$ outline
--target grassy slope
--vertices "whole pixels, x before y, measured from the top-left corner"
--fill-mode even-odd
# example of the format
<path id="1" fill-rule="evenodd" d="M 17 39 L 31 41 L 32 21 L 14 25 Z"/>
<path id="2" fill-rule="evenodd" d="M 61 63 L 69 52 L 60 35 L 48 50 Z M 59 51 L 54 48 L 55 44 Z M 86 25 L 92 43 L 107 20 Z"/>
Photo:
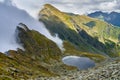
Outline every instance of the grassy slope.
<path id="1" fill-rule="evenodd" d="M 22 44 L 24 44 L 25 51 L 20 50 L 16 51 L 11 50 L 9 51 L 8 52 L 9 55 L 7 56 L 1 53 L 0 56 L 0 79 L 5 78 L 8 76 L 9 76 L 8 78 L 20 79 L 24 78 L 22 79 L 27 79 L 31 77 L 32 78 L 40 76 L 55 76 L 59 74 L 53 73 L 50 69 L 49 71 L 50 67 L 49 68 L 45 65 L 51 65 L 55 62 L 59 62 L 60 60 L 60 56 L 61 52 L 59 48 L 56 45 L 56 44 L 49 40 L 47 38 L 35 31 L 29 31 L 31 30 L 25 31 L 23 30 L 25 29 L 19 28 L 18 28 L 20 32 L 19 35 L 20 38 L 22 42 Z"/>
<path id="2" fill-rule="evenodd" d="M 78 16 L 72 16 L 76 23 L 77 24 L 81 26 L 81 28 L 82 28 L 92 36 L 94 37 L 98 37 L 99 38 L 100 36 L 100 42 L 101 40 L 104 44 L 104 41 L 102 40 L 107 39 L 108 39 L 116 43 L 120 42 L 119 41 L 118 36 L 119 38 L 120 32 L 120 28 L 118 27 L 112 26 L 112 25 L 107 23 L 103 21 L 98 20 L 93 18 L 91 18 L 87 16 L 81 15 L 82 16 L 76 15 Z M 91 22 L 90 21 L 96 22 L 95 23 L 95 25 L 91 28 L 88 26 L 84 24 Z M 102 37 L 103 39 L 101 39 Z"/>
<path id="3" fill-rule="evenodd" d="M 69 22 L 70 16 L 67 16 L 69 15 L 62 13 L 64 12 L 60 12 L 57 8 L 55 8 L 49 4 L 45 4 L 44 7 L 45 8 L 41 10 L 41 14 L 43 11 L 43 14 L 45 10 L 45 14 L 49 15 L 50 16 L 52 14 L 56 16 L 60 16 L 58 17 L 64 22 L 66 22 L 64 23 L 70 27 L 70 29 L 75 30 L 76 30 L 73 25 L 74 24 L 71 24 L 70 20 Z"/>
<path id="4" fill-rule="evenodd" d="M 74 47 L 74 45 L 66 41 L 64 42 L 65 52 L 63 53 L 61 53 L 60 49 L 57 47 L 55 43 L 54 43 L 50 40 L 45 37 L 36 31 L 34 30 L 29 30 L 28 27 L 26 31 L 23 29 L 19 27 L 17 27 L 17 29 L 19 32 L 18 37 L 20 40 L 19 44 L 20 43 L 22 43 L 24 48 L 25 48 L 25 51 L 23 51 L 19 49 L 17 51 L 11 50 L 10 50 L 6 53 L 8 53 L 7 57 L 5 54 L 1 53 L 0 54 L 0 79 L 10 80 L 15 79 L 20 80 L 18 79 L 23 79 L 34 78 L 40 76 L 56 76 L 62 74 L 60 73 L 64 73 L 65 70 L 74 70 L 77 68 L 71 67 L 66 65 L 61 62 L 62 57 L 69 55 L 73 55 L 72 54 L 80 56 L 86 56 L 92 59 L 97 62 L 104 60 L 105 58 L 104 56 L 97 54 L 93 54 L 82 52 L 81 52 Z M 25 24 L 24 26 L 26 27 Z M 57 64 L 54 64 L 55 63 Z"/>
<path id="5" fill-rule="evenodd" d="M 77 24 L 83 29 L 90 35 L 95 38 L 96 38 L 101 42 L 104 44 L 105 44 L 106 48 L 110 50 L 111 51 L 106 52 L 111 56 L 119 56 L 120 47 L 119 44 L 120 30 L 120 28 L 118 27 L 116 27 L 112 25 L 102 21 L 88 17 L 89 16 L 80 15 L 82 16 L 76 15 L 78 16 L 72 16 L 72 17 L 76 23 Z M 95 23 L 94 26 L 93 25 L 91 29 L 90 25 L 91 27 L 90 23 L 89 25 L 85 25 L 91 22 L 94 22 Z"/>
<path id="6" fill-rule="evenodd" d="M 77 24 L 78 25 L 92 36 L 94 37 L 95 36 L 99 37 L 101 36 L 105 38 L 108 38 L 117 43 L 118 42 L 118 38 L 120 33 L 120 29 L 119 27 L 115 27 L 103 21 L 101 21 L 97 19 L 91 18 L 87 16 L 83 15 L 68 14 L 60 11 L 51 5 L 50 4 L 46 4 L 45 6 L 44 4 L 44 10 L 43 8 L 40 12 L 40 14 L 42 14 L 50 16 L 54 16 L 58 17 L 61 21 L 71 29 L 77 31 L 74 24 Z M 95 22 L 95 26 L 92 28 L 88 27 L 90 26 L 83 25 L 89 22 L 91 21 L 94 21 Z M 93 35 L 96 33 L 98 35 Z M 102 35 L 100 34 L 103 33 Z"/>
<path id="7" fill-rule="evenodd" d="M 80 56 L 87 57 L 95 61 L 96 62 L 100 62 L 105 60 L 107 58 L 104 56 L 99 54 L 95 54 L 88 52 L 81 51 L 75 48 L 74 45 L 69 42 L 65 41 L 64 43 L 65 53 L 64 51 L 65 56 L 71 55 Z"/>
<path id="8" fill-rule="evenodd" d="M 11 79 L 11 78 L 16 79 L 22 79 L 34 78 L 40 76 L 57 76 L 58 74 L 53 72 L 51 69 L 51 68 L 55 67 L 50 65 L 53 65 L 55 63 L 60 63 L 60 59 L 61 53 L 60 49 L 57 46 L 57 45 L 50 40 L 45 37 L 36 31 L 32 30 L 29 30 L 29 29 L 26 31 L 23 29 L 19 27 L 17 29 L 19 32 L 18 36 L 20 40 L 20 44 L 21 42 L 23 46 L 25 50 L 26 51 L 23 51 L 19 49 L 16 51 L 11 50 L 7 52 L 8 54 L 8 56 L 5 55 L 1 53 L 0 56 L 0 79 L 4 78 L 8 78 L 7 77 Z"/>
<path id="9" fill-rule="evenodd" d="M 119 50 L 119 43 L 120 29 L 109 24 L 105 22 L 95 19 L 82 15 L 77 15 L 65 13 L 60 11 L 49 4 L 46 4 L 42 10 L 40 11 L 40 15 L 42 15 L 40 19 L 40 20 L 44 22 L 46 26 L 51 32 L 52 34 L 54 33 L 58 33 L 61 38 L 66 40 L 66 37 L 68 40 L 76 45 L 76 35 L 80 34 L 82 37 L 82 39 L 79 35 L 79 39 L 80 38 L 77 43 L 78 45 L 82 45 L 80 47 L 83 51 L 84 49 L 82 48 L 89 49 L 88 51 L 93 50 L 93 52 L 97 52 L 92 48 L 97 48 L 97 51 L 99 51 L 99 50 L 108 54 L 111 56 L 118 56 Z M 75 33 L 70 33 L 70 29 L 73 32 Z M 59 34 L 61 33 L 64 33 L 64 35 Z M 82 31 L 84 31 L 85 32 L 81 34 Z M 87 45 L 83 47 L 84 46 L 81 44 Z M 70 35 L 75 35 L 73 36 L 68 36 Z M 71 39 L 72 38 L 73 38 L 72 41 L 70 41 Z M 86 34 L 83 36 L 81 35 Z M 70 39 L 67 38 L 70 37 Z M 79 43 L 81 42 L 82 44 Z M 69 35 L 68 33 L 69 31 Z M 112 44 L 112 48 L 111 46 Z M 82 41 L 79 41 L 80 40 Z M 91 45 L 93 46 L 90 46 Z"/>

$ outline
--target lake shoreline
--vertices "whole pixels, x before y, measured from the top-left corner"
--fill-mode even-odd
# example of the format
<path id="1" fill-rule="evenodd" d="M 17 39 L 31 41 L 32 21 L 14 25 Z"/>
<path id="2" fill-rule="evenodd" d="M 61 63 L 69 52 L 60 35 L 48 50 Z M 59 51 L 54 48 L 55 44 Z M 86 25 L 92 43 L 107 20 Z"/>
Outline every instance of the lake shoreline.
<path id="1" fill-rule="evenodd" d="M 87 70 L 82 70 L 72 71 L 66 72 L 66 75 L 62 75 L 55 77 L 41 77 L 34 79 L 37 80 L 88 80 L 92 79 L 97 80 L 107 80 L 105 79 L 110 80 L 120 80 L 120 75 L 119 77 L 120 73 L 119 70 L 120 72 L 120 66 L 119 68 L 120 64 L 120 60 L 114 60 L 116 61 L 112 61 L 102 64 L 101 66 L 101 64 Z"/>

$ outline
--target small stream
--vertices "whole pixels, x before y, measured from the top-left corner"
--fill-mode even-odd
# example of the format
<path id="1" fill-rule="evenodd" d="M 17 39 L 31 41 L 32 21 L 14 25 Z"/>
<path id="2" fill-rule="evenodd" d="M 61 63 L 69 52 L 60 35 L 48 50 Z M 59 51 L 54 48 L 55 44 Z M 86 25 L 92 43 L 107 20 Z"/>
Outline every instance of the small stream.
<path id="1" fill-rule="evenodd" d="M 95 66 L 95 62 L 92 60 L 86 57 L 72 56 L 67 56 L 62 59 L 63 63 L 70 66 L 74 66 L 78 68 L 80 70 L 82 70 L 94 67 Z"/>

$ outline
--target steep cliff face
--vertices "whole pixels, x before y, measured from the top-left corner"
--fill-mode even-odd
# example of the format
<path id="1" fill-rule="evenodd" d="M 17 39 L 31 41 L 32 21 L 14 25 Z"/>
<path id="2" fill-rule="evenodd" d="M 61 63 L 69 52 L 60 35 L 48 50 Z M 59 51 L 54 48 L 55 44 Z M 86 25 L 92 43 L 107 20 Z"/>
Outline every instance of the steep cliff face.
<path id="1" fill-rule="evenodd" d="M 119 54 L 119 39 L 120 29 L 109 24 L 105 22 L 82 15 L 77 15 L 65 13 L 60 11 L 51 5 L 50 4 L 46 4 L 42 10 L 41 10 L 39 14 L 40 16 L 39 20 L 44 22 L 44 23 L 51 33 L 52 34 L 58 33 L 60 38 L 64 40 L 70 41 L 72 43 L 80 49 L 84 51 L 95 53 L 106 53 L 112 56 L 118 56 Z M 85 45 L 87 46 L 84 46 Z"/>

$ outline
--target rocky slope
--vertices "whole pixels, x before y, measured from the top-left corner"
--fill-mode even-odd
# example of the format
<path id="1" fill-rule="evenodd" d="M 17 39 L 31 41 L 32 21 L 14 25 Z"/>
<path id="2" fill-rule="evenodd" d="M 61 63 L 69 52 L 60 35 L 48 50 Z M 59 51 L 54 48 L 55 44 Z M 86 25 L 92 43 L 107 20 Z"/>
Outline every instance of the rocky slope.
<path id="1" fill-rule="evenodd" d="M 67 72 L 66 70 L 66 73 L 58 77 L 40 77 L 35 79 L 38 80 L 120 80 L 120 66 L 119 68 L 120 64 L 120 60 L 115 60 L 117 61 L 110 61 L 104 64 L 100 64 L 97 66 L 95 68 L 82 71 L 73 71 L 73 72 L 71 71 Z"/>

